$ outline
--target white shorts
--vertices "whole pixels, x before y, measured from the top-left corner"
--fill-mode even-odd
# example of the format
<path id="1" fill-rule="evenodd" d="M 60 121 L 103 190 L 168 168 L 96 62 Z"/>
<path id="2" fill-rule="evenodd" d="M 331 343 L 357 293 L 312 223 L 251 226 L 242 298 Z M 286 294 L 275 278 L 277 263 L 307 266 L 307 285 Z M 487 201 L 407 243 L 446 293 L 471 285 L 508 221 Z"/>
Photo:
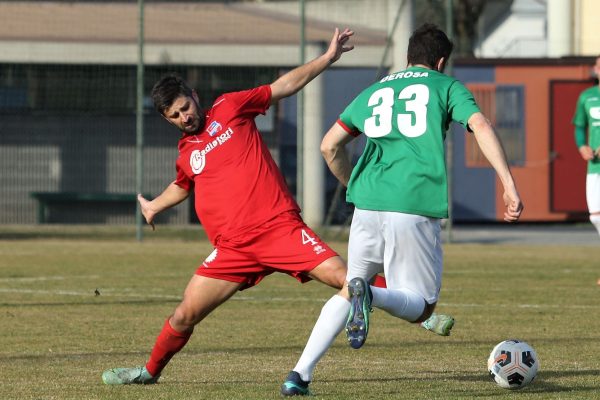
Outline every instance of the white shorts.
<path id="1" fill-rule="evenodd" d="M 437 302 L 441 286 L 443 253 L 440 235 L 441 228 L 439 219 L 395 212 L 363 210 L 356 208 L 352 219 L 348 249 L 348 280 L 357 277 L 369 279 L 377 273 L 384 272 L 388 288 L 397 289 L 408 289 L 422 296 L 428 304 Z"/>
<path id="2" fill-rule="evenodd" d="M 586 181 L 586 197 L 587 201 L 588 209 L 590 213 L 596 213 L 600 212 L 600 174 L 594 173 L 596 174 L 587 174 Z"/>

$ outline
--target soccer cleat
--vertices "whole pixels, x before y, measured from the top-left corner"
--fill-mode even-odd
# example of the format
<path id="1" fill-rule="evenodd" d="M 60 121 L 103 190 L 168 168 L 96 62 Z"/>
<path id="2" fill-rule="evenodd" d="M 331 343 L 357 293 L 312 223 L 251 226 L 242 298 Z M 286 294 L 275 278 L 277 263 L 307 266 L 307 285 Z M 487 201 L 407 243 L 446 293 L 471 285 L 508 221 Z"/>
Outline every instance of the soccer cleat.
<path id="1" fill-rule="evenodd" d="M 348 318 L 346 324 L 346 332 L 348 341 L 351 347 L 355 349 L 362 347 L 367 337 L 369 326 L 369 314 L 371 311 L 371 305 L 372 295 L 371 290 L 367 282 L 361 278 L 353 278 L 348 284 L 348 288 L 351 304 Z"/>
<path id="2" fill-rule="evenodd" d="M 420 325 L 422 327 L 441 336 L 449 336 L 455 321 L 453 317 L 443 314 L 439 314 L 433 313 L 427 320 L 422 322 Z"/>
<path id="3" fill-rule="evenodd" d="M 281 387 L 281 396 L 310 396 L 311 393 L 308 387 L 310 382 L 305 381 L 300 377 L 299 373 L 295 371 L 291 371 L 288 375 L 285 381 Z"/>
<path id="4" fill-rule="evenodd" d="M 110 385 L 146 384 L 153 384 L 157 382 L 160 374 L 153 378 L 144 366 L 138 366 L 140 367 L 126 368 L 115 368 L 104 371 L 102 375 L 102 379 L 105 384 Z"/>

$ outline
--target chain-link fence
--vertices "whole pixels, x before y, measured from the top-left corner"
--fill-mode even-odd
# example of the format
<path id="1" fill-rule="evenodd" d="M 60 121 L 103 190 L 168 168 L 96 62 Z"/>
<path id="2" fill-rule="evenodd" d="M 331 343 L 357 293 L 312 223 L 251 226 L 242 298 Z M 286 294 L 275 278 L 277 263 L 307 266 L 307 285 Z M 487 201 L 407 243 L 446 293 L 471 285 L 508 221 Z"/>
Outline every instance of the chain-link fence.
<path id="1" fill-rule="evenodd" d="M 132 223 L 135 219 L 136 163 L 136 67 L 138 51 L 139 3 L 135 1 L 0 1 L 0 224 L 57 223 Z M 324 128 L 334 122 L 344 104 L 394 62 L 388 37 L 398 11 L 413 4 L 409 0 L 239 1 L 146 1 L 144 5 L 144 107 L 143 192 L 155 196 L 174 179 L 178 133 L 154 111 L 148 96 L 153 83 L 165 72 L 177 72 L 192 84 L 200 95 L 202 105 L 207 106 L 221 93 L 269 83 L 300 62 L 301 31 L 305 32 L 305 46 L 318 48 L 329 41 L 334 28 L 350 26 L 357 32 L 353 41 L 358 48 L 326 76 L 325 104 L 320 118 Z M 276 106 L 258 122 L 265 139 L 293 192 L 296 187 L 296 98 L 290 98 Z M 196 220 L 190 202 L 185 202 L 161 216 L 162 222 L 184 224 Z M 337 185 L 330 175 L 323 188 L 312 188 L 327 196 L 325 209 L 331 202 Z M 333 217 L 333 222 L 345 221 L 347 210 L 341 205 L 341 214 Z M 306 11 L 306 20 L 301 19 L 301 6 Z"/>

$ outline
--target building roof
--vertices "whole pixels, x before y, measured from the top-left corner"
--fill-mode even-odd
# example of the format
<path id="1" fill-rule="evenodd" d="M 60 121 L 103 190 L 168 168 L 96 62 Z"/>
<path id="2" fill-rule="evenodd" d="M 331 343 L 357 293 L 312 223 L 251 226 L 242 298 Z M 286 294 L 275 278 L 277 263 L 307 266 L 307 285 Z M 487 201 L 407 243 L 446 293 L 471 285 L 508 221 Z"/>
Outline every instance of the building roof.
<path id="1" fill-rule="evenodd" d="M 153 2 L 145 5 L 145 39 L 152 43 L 162 43 L 279 44 L 297 44 L 301 38 L 298 18 L 289 15 L 260 9 L 246 3 L 181 3 Z M 39 2 L 17 1 L 13 2 L 0 2 L 0 15 L 8 16 L 0 26 L 0 40 L 70 41 L 83 42 L 136 42 L 138 33 L 138 6 L 135 2 L 121 3 L 53 2 L 49 1 Z M 306 41 L 330 41 L 334 25 L 324 21 L 306 20 Z M 359 27 L 360 34 L 353 39 L 357 45 L 383 45 L 386 40 L 385 32 Z"/>
<path id="2" fill-rule="evenodd" d="M 145 62 L 152 64 L 169 63 L 211 65 L 293 65 L 299 60 L 300 26 L 298 17 L 253 7 L 247 3 L 227 3 L 151 2 L 144 6 Z M 138 4 L 131 2 L 91 2 L 15 1 L 0 3 L 0 15 L 8 16 L 0 26 L 0 62 L 67 63 L 96 63 L 131 64 L 137 62 L 138 20 Z M 359 53 L 354 51 L 342 59 L 341 65 L 378 65 L 386 40 L 386 32 L 362 27 L 353 27 L 356 33 L 351 42 L 364 50 Z M 333 23 L 307 19 L 305 32 L 307 43 L 329 43 L 334 27 Z"/>

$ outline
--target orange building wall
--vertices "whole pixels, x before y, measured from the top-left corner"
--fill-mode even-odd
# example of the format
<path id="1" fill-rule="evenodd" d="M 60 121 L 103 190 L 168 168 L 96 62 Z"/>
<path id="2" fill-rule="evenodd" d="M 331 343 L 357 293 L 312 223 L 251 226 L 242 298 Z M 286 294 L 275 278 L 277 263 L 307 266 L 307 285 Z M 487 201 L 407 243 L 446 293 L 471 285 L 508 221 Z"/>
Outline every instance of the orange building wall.
<path id="1" fill-rule="evenodd" d="M 495 75 L 497 84 L 507 84 L 524 85 L 525 99 L 525 127 L 526 163 L 524 167 L 511 167 L 521 197 L 525 207 L 521 221 L 564 221 L 568 216 L 564 213 L 555 213 L 550 211 L 550 114 L 550 80 L 582 80 L 590 78 L 590 67 L 578 65 L 560 66 L 542 66 L 538 65 L 524 66 L 515 66 L 503 65 L 496 67 Z M 497 219 L 502 220 L 505 207 L 502 199 L 503 191 L 502 185 L 496 177 L 497 196 L 496 201 Z M 574 111 L 576 104 L 564 104 Z M 564 134 L 573 135 L 572 131 Z"/>

